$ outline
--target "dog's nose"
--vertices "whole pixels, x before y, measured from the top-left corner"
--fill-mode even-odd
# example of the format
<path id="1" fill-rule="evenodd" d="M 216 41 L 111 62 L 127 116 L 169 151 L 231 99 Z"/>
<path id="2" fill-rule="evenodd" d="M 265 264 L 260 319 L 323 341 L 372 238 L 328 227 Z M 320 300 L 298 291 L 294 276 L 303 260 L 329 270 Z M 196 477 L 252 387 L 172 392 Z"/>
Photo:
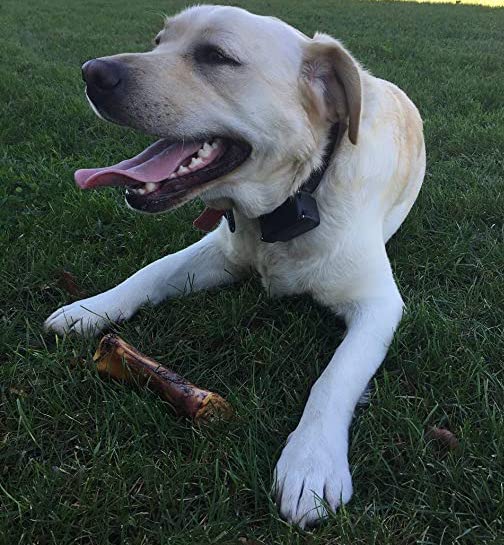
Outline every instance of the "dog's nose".
<path id="1" fill-rule="evenodd" d="M 124 64 L 118 61 L 112 60 L 93 59 L 86 62 L 82 67 L 82 76 L 86 84 L 89 88 L 102 93 L 110 92 L 118 87 L 124 79 L 126 68 Z"/>

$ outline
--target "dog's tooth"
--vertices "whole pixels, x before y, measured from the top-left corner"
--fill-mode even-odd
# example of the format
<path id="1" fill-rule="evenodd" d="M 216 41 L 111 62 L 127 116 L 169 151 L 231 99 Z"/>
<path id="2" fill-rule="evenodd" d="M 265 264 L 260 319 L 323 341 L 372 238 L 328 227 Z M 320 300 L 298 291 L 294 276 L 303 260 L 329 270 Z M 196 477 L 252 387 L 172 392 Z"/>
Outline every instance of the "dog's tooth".
<path id="1" fill-rule="evenodd" d="M 182 175 L 187 173 L 190 172 L 189 168 L 185 167 L 186 166 L 181 165 L 177 171 L 177 174 Z"/>
<path id="2" fill-rule="evenodd" d="M 143 188 L 140 188 L 136 189 L 136 192 L 141 195 L 144 195 L 146 192 L 147 191 Z"/>
<path id="3" fill-rule="evenodd" d="M 204 161 L 200 158 L 193 158 L 190 164 L 188 165 L 190 169 L 193 169 L 204 163 Z"/>
<path id="4" fill-rule="evenodd" d="M 158 184 L 157 184 L 153 182 L 149 182 L 145 184 L 145 191 L 148 193 L 155 191 L 157 188 Z"/>
<path id="5" fill-rule="evenodd" d="M 214 149 L 218 149 L 220 146 L 222 142 L 220 139 L 215 139 L 211 146 Z"/>
<path id="6" fill-rule="evenodd" d="M 211 154 L 212 150 L 212 146 L 207 142 L 205 142 L 203 146 L 198 152 L 198 156 L 204 158 L 206 158 Z"/>
<path id="7" fill-rule="evenodd" d="M 173 173 L 169 176 L 170 179 L 178 177 L 177 176 L 177 175 L 175 172 Z"/>

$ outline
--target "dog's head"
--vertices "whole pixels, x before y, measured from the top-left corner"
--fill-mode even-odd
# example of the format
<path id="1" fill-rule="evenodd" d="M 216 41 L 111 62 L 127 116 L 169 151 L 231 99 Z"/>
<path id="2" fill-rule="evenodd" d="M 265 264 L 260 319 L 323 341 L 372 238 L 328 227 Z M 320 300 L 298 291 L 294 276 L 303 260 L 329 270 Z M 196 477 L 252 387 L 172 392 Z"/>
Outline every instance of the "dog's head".
<path id="1" fill-rule="evenodd" d="M 83 67 L 87 95 L 96 113 L 107 120 L 162 138 L 137 157 L 103 169 L 77 170 L 76 181 L 82 189 L 110 185 L 126 186 L 126 200 L 132 208 L 147 212 L 159 212 L 173 208 L 199 195 L 211 206 L 218 208 L 237 206 L 250 218 L 272 211 L 287 198 L 320 163 L 330 126 L 336 121 L 346 124 L 350 141 L 356 145 L 361 111 L 361 88 L 360 67 L 339 42 L 325 35 L 317 34 L 311 39 L 278 19 L 254 15 L 235 7 L 197 6 L 168 19 L 155 39 L 155 48 L 147 53 L 123 54 L 88 61 Z"/>

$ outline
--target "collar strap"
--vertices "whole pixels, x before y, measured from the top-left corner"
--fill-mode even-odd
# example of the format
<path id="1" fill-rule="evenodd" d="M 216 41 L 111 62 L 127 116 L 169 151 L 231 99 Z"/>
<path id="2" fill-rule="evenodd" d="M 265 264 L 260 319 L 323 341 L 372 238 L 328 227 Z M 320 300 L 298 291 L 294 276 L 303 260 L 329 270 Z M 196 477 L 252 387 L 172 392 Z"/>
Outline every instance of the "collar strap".
<path id="1" fill-rule="evenodd" d="M 312 171 L 309 177 L 301 186 L 300 190 L 312 194 L 318 187 L 329 165 L 333 152 L 340 142 L 342 135 L 342 124 L 337 122 L 331 126 L 329 133 L 329 137 L 322 161 L 321 167 Z"/>
<path id="2" fill-rule="evenodd" d="M 226 210 L 219 210 L 208 207 L 206 207 L 202 213 L 193 221 L 193 226 L 197 229 L 202 231 L 206 233 L 211 231 L 218 223 L 225 214 L 226 214 Z"/>
<path id="3" fill-rule="evenodd" d="M 267 242 L 288 241 L 318 226 L 320 221 L 316 201 L 312 195 L 318 187 L 327 169 L 333 153 L 340 141 L 344 130 L 343 124 L 336 123 L 331 126 L 329 138 L 320 167 L 312 171 L 309 177 L 301 186 L 294 196 L 289 197 L 285 202 L 272 212 L 259 217 L 261 228 L 261 240 Z M 232 209 L 224 210 L 218 210 L 207 207 L 193 223 L 194 227 L 205 232 L 210 232 L 225 215 L 230 231 L 235 232 L 235 223 Z"/>

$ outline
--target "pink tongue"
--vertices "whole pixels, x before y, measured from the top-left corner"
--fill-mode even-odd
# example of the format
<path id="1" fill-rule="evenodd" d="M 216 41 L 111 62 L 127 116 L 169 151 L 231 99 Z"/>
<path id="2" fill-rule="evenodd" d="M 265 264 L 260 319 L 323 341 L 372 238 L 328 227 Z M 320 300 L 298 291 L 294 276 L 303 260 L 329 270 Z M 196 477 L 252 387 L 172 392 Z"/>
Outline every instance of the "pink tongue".
<path id="1" fill-rule="evenodd" d="M 82 189 L 88 189 L 105 186 L 118 186 L 127 185 L 133 182 L 160 182 L 168 178 L 179 167 L 182 162 L 200 149 L 202 143 L 180 143 L 170 144 L 165 140 L 159 140 L 134 158 L 124 161 L 109 167 L 77 170 L 74 175 L 75 182 Z"/>

